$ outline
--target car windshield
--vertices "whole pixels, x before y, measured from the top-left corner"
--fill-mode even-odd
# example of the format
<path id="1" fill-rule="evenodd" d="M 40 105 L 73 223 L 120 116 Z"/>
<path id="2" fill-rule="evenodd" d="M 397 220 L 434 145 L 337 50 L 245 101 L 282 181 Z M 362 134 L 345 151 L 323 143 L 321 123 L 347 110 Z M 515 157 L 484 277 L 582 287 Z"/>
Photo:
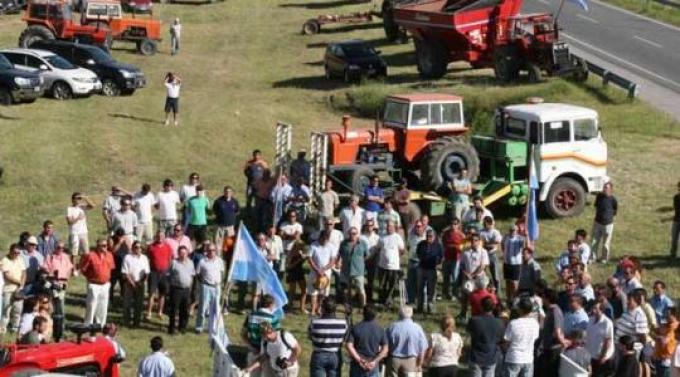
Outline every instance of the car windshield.
<path id="1" fill-rule="evenodd" d="M 406 125 L 408 118 L 408 114 L 409 106 L 407 103 L 403 103 L 391 101 L 387 101 L 385 107 L 384 116 L 383 118 L 384 122 L 401 124 L 402 125 Z"/>
<path id="2" fill-rule="evenodd" d="M 0 69 L 12 69 L 13 67 L 12 63 L 5 57 L 1 54 L 0 55 Z"/>
<path id="3" fill-rule="evenodd" d="M 72 64 L 59 56 L 55 55 L 51 55 L 46 57 L 45 56 L 45 60 L 54 67 L 58 69 L 69 70 L 76 69 L 77 67 Z"/>
<path id="4" fill-rule="evenodd" d="M 95 62 L 99 63 L 103 63 L 112 62 L 113 58 L 107 53 L 101 49 L 100 48 L 92 47 L 94 48 L 89 48 L 88 51 L 91 55 Z"/>
<path id="5" fill-rule="evenodd" d="M 343 45 L 342 49 L 347 57 L 354 58 L 359 57 L 363 57 L 375 55 L 374 49 L 370 46 L 366 44 L 360 43 L 355 43 L 351 44 Z"/>

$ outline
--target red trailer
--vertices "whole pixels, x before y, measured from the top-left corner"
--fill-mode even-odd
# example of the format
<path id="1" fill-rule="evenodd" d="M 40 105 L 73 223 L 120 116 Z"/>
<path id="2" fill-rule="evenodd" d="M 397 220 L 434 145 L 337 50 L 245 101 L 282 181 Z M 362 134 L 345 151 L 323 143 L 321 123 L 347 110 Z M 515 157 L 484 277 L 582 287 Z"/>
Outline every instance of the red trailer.
<path id="1" fill-rule="evenodd" d="M 392 14 L 384 17 L 394 21 L 394 26 L 385 28 L 388 39 L 399 35 L 395 27 L 403 28 L 413 36 L 419 73 L 423 78 L 441 78 L 446 72 L 448 63 L 456 61 L 467 61 L 475 68 L 493 68 L 498 79 L 506 82 L 518 79 L 520 71 L 527 71 L 530 81 L 540 81 L 543 70 L 550 75 L 576 74 L 581 80 L 587 76 L 585 64 L 572 56 L 566 43 L 559 41 L 559 34 L 555 19 L 549 14 L 539 14 L 519 15 L 523 0 L 418 0 L 414 2 L 404 2 L 395 1 L 390 8 Z"/>

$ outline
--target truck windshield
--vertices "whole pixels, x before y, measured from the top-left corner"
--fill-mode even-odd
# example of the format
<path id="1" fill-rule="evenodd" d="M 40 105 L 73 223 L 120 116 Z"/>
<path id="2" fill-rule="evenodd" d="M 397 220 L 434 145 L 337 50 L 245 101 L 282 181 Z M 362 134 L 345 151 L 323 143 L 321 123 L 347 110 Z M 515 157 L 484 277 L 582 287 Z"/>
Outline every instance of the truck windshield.
<path id="1" fill-rule="evenodd" d="M 402 125 L 406 125 L 408 117 L 409 104 L 405 103 L 395 102 L 391 101 L 387 101 L 385 107 L 383 119 L 384 122 L 392 123 L 396 123 Z"/>
<path id="2" fill-rule="evenodd" d="M 0 69 L 5 70 L 14 68 L 11 62 L 6 58 L 2 55 L 0 53 Z"/>
<path id="3" fill-rule="evenodd" d="M 45 60 L 54 67 L 58 69 L 69 70 L 76 69 L 76 67 L 72 64 L 64 59 L 56 55 L 53 55 L 45 57 Z"/>
<path id="4" fill-rule="evenodd" d="M 574 140 L 577 141 L 589 140 L 597 137 L 598 133 L 597 124 L 595 119 L 577 119 L 573 121 L 574 136 Z"/>

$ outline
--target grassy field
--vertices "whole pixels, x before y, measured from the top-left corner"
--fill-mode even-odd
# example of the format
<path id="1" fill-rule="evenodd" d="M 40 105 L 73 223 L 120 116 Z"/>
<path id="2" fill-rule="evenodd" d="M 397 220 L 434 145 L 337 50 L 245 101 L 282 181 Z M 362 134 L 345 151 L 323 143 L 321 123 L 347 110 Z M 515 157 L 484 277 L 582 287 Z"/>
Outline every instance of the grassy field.
<path id="1" fill-rule="evenodd" d="M 680 7 L 676 1 L 675 6 L 673 6 L 661 3 L 654 0 L 603 0 L 606 2 L 611 4 L 628 10 L 643 15 L 677 26 L 680 26 Z"/>
<path id="2" fill-rule="evenodd" d="M 604 134 L 610 145 L 610 167 L 620 205 L 613 242 L 614 256 L 630 253 L 641 256 L 646 264 L 645 283 L 658 277 L 667 280 L 675 297 L 678 284 L 677 263 L 667 259 L 671 197 L 677 177 L 680 126 L 643 103 L 626 101 L 624 94 L 613 89 L 603 90 L 594 82 L 582 85 L 556 79 L 539 85 L 496 86 L 489 71 L 469 71 L 465 65 L 452 66 L 450 74 L 435 82 L 419 82 L 413 63 L 412 45 L 391 45 L 384 40 L 380 24 L 331 28 L 317 36 L 308 37 L 298 34 L 303 21 L 318 14 L 330 14 L 366 9 L 366 5 L 348 5 L 343 1 L 274 0 L 261 2 L 231 0 L 213 5 L 157 5 L 155 14 L 166 22 L 179 16 L 184 24 L 182 54 L 171 58 L 167 41 L 156 56 L 146 58 L 135 54 L 124 45 L 115 46 L 114 57 L 143 67 L 150 84 L 131 97 L 113 98 L 95 97 L 65 102 L 43 99 L 34 104 L 0 109 L 0 161 L 6 172 L 0 184 L 0 244 L 4 251 L 23 229 L 36 233 L 44 219 L 54 219 L 60 236 L 66 236 L 64 216 L 71 191 L 81 191 L 100 203 L 112 182 L 134 190 L 147 181 L 157 190 L 166 176 L 182 182 L 191 171 L 200 172 L 210 195 L 216 195 L 224 184 L 244 187 L 240 169 L 252 148 L 262 148 L 268 160 L 273 158 L 274 124 L 281 119 L 295 126 L 294 149 L 307 145 L 309 131 L 338 127 L 342 113 L 371 117 L 376 106 L 386 93 L 413 91 L 441 91 L 465 96 L 467 119 L 478 132 L 488 131 L 491 111 L 499 104 L 518 102 L 531 95 L 593 107 L 600 112 Z M 387 82 L 350 87 L 323 79 L 320 62 L 326 42 L 360 37 L 380 47 L 391 69 Z M 166 343 L 180 375 L 208 376 L 211 368 L 206 336 L 187 335 L 168 338 Z M 590 227 L 593 209 L 589 206 L 582 217 L 560 221 L 542 220 L 538 254 L 543 262 L 551 262 L 576 227 Z M 162 127 L 163 75 L 172 69 L 183 78 L 181 127 L 177 128 Z M 123 376 L 133 376 L 138 362 L 148 351 L 148 338 L 162 331 L 161 324 L 155 320 L 136 331 L 122 330 L 120 337 L 128 352 L 128 361 L 122 365 Z M 284 326 L 304 341 L 302 376 L 308 376 L 309 343 L 304 336 L 307 318 L 293 315 L 286 317 Z M 18 17 L 1 17 L 0 22 L 0 47 L 15 47 L 22 25 Z M 78 277 L 69 297 L 69 320 L 77 321 L 83 317 L 84 281 Z M 89 213 L 90 238 L 103 237 L 103 223 L 99 208 Z M 226 320 L 232 339 L 236 339 L 243 317 L 231 314 Z M 596 265 L 594 272 L 598 281 L 611 271 Z M 120 303 L 111 306 L 111 319 L 120 319 Z M 435 321 L 419 317 L 425 327 L 432 330 Z M 440 311 L 453 310 L 453 306 L 440 305 Z M 373 125 L 370 119 L 353 123 Z M 394 317 L 386 314 L 384 322 Z"/>

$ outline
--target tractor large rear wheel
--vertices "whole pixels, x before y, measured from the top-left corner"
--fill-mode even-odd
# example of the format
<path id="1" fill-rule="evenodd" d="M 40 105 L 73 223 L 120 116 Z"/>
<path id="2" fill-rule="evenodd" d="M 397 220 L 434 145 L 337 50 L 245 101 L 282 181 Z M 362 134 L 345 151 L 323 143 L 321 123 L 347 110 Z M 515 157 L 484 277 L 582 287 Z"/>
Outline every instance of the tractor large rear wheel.
<path id="1" fill-rule="evenodd" d="M 422 184 L 426 190 L 438 191 L 447 182 L 449 182 L 458 177 L 460 171 L 463 169 L 467 170 L 468 179 L 472 182 L 476 181 L 479 174 L 479 168 L 480 162 L 476 151 L 473 146 L 464 139 L 456 137 L 444 137 L 431 143 L 421 161 L 421 180 Z"/>
<path id="2" fill-rule="evenodd" d="M 44 40 L 51 40 L 55 39 L 55 35 L 47 27 L 40 25 L 30 25 L 22 32 L 19 38 L 19 47 L 24 48 L 29 48 L 31 44 L 37 41 Z"/>
<path id="3" fill-rule="evenodd" d="M 448 63 L 446 50 L 444 45 L 440 42 L 436 41 L 420 40 L 414 40 L 415 47 L 417 58 L 417 67 L 421 77 L 427 79 L 437 79 L 443 77 L 446 73 Z"/>
<path id="4" fill-rule="evenodd" d="M 544 204 L 546 212 L 553 218 L 560 218 L 577 216 L 584 210 L 586 198 L 586 194 L 582 185 L 574 179 L 563 177 L 556 180 L 551 186 L 546 200 Z"/>
<path id="5" fill-rule="evenodd" d="M 494 54 L 494 71 L 496 78 L 500 81 L 505 83 L 514 81 L 518 78 L 520 63 L 519 65 L 518 57 L 514 50 L 509 47 L 499 47 Z"/>

